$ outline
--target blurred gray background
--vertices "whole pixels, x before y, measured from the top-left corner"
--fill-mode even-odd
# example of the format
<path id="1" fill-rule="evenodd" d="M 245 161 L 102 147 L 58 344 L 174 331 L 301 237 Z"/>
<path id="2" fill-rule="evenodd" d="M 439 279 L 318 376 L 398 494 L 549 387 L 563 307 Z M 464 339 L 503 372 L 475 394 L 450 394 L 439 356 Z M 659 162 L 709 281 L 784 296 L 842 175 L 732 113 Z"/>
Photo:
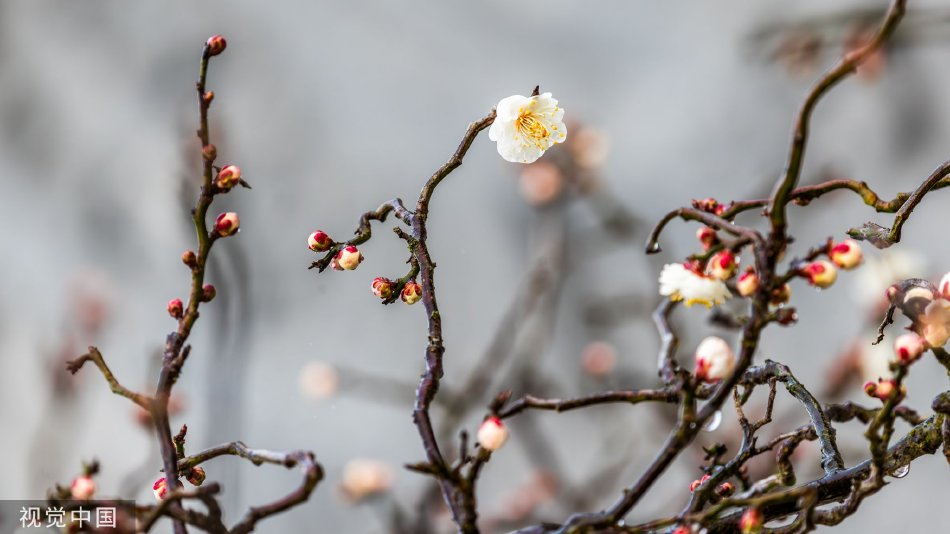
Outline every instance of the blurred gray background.
<path id="1" fill-rule="evenodd" d="M 696 2 L 493 0 L 474 2 L 68 2 L 10 0 L 0 3 L 0 247 L 5 253 L 0 302 L 0 499 L 39 498 L 54 482 L 67 483 L 92 456 L 103 463 L 99 492 L 148 499 L 160 465 L 151 435 L 136 424 L 131 404 L 113 395 L 91 367 L 69 381 L 61 363 L 96 343 L 126 386 L 150 390 L 155 380 L 155 353 L 174 324 L 163 309 L 168 299 L 185 295 L 190 280 L 178 256 L 195 241 L 186 216 L 197 190 L 196 108 L 193 87 L 202 42 L 216 32 L 228 37 L 228 50 L 211 65 L 212 131 L 222 163 L 238 163 L 254 188 L 218 199 L 213 211 L 239 210 L 242 232 L 217 246 L 209 280 L 219 286 L 219 299 L 205 307 L 192 340 L 195 349 L 177 389 L 183 408 L 172 425 L 189 424 L 189 451 L 236 439 L 261 449 L 312 449 L 328 473 L 309 503 L 261 524 L 259 532 L 387 532 L 394 501 L 411 513 L 429 481 L 398 466 L 424 458 L 410 415 L 412 388 L 422 368 L 425 328 L 422 307 L 380 306 L 367 289 L 373 276 L 402 276 L 406 249 L 384 225 L 363 249 L 367 260 L 356 272 L 310 272 L 306 236 L 317 227 L 345 240 L 363 212 L 396 195 L 413 200 L 426 177 L 449 157 L 469 121 L 482 117 L 503 96 L 527 93 L 537 84 L 560 100 L 568 118 L 603 131 L 612 147 L 599 173 L 613 198 L 639 221 L 630 237 L 587 240 L 598 216 L 582 202 L 537 210 L 519 194 L 518 166 L 502 161 L 485 134 L 477 139 L 464 164 L 438 189 L 429 220 L 446 341 L 446 388 L 460 387 L 487 347 L 554 225 L 566 237 L 567 277 L 547 324 L 521 333 L 507 366 L 524 356 L 548 379 L 547 393 L 568 396 L 612 386 L 647 387 L 655 383 L 656 334 L 644 312 L 656 305 L 656 277 L 662 265 L 695 251 L 694 226 L 670 225 L 661 257 L 644 257 L 641 244 L 650 224 L 671 209 L 707 195 L 726 200 L 763 196 L 782 167 L 792 118 L 806 89 L 864 18 L 854 10 L 885 6 L 884 2 Z M 803 182 L 815 182 L 830 174 L 868 181 L 884 198 L 911 189 L 950 155 L 950 29 L 944 1 L 911 1 L 910 15 L 876 73 L 843 82 L 817 109 Z M 479 496 L 484 517 L 505 513 L 515 489 L 530 481 L 535 447 L 518 439 L 520 424 L 540 433 L 563 474 L 562 488 L 580 485 L 603 465 L 622 465 L 618 477 L 597 491 L 591 510 L 610 502 L 639 475 L 668 429 L 670 410 L 638 405 L 564 414 L 530 413 L 512 422 L 513 443 L 494 456 L 484 474 Z M 801 317 L 798 328 L 767 331 L 759 357 L 781 359 L 818 394 L 837 355 L 856 339 L 867 342 L 868 286 L 857 273 L 842 273 L 838 285 L 820 295 L 799 283 L 793 298 Z M 915 461 L 910 476 L 885 489 L 839 529 L 843 532 L 881 532 L 945 523 L 948 473 L 943 457 Z M 291 489 L 298 474 L 225 457 L 207 465 L 209 478 L 224 480 L 228 518 Z M 935 193 L 915 212 L 897 249 L 922 259 L 908 275 L 939 277 L 947 268 L 945 193 Z M 797 251 L 868 220 L 890 222 L 842 192 L 791 214 Z M 338 491 L 343 464 L 354 458 L 379 458 L 395 468 L 395 493 L 361 504 L 348 504 Z M 315 360 L 387 378 L 395 388 L 346 387 L 328 399 L 313 399 L 298 388 L 302 368 Z M 697 473 L 698 455 L 684 455 L 627 520 L 645 520 L 680 510 Z M 927 413 L 932 395 L 947 388 L 937 363 L 925 359 L 912 372 L 908 404 Z M 617 377 L 599 380 L 582 375 L 579 355 L 594 340 L 617 348 Z M 823 42 L 805 61 L 774 57 L 788 30 L 802 20 Z M 705 324 L 701 309 L 681 312 L 683 358 L 705 334 L 734 335 Z M 633 311 L 604 326 L 591 325 L 588 306 L 617 295 Z M 849 464 L 863 460 L 858 428 L 849 423 L 840 430 Z M 785 429 L 806 421 L 796 404 L 779 395 Z M 805 456 L 799 466 L 800 481 L 817 473 L 817 455 Z M 560 521 L 568 512 L 551 504 L 532 517 Z M 484 412 L 475 408 L 462 423 L 473 432 Z M 843 396 L 866 403 L 855 380 Z M 502 379 L 476 397 L 515 387 Z M 729 412 L 721 430 L 725 440 L 735 423 Z M 884 256 L 866 248 L 869 265 Z"/>

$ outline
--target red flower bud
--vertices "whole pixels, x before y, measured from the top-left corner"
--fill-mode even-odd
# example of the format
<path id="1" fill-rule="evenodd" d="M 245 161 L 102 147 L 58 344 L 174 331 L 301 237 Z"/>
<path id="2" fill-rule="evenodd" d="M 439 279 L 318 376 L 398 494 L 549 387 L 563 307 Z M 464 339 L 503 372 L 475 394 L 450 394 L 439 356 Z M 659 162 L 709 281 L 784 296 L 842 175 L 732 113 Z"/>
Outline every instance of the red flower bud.
<path id="1" fill-rule="evenodd" d="M 802 273 L 808 280 L 811 285 L 820 288 L 826 288 L 831 286 L 835 281 L 837 277 L 837 271 L 835 267 L 832 263 L 825 260 L 816 260 L 807 265 L 802 269 Z"/>
<path id="2" fill-rule="evenodd" d="M 216 295 L 216 291 L 215 287 L 211 284 L 204 284 L 202 287 L 202 292 L 201 296 L 203 302 L 209 302 L 214 299 Z"/>
<path id="3" fill-rule="evenodd" d="M 353 270 L 357 268 L 359 264 L 363 261 L 363 257 L 357 247 L 350 245 L 340 250 L 335 257 L 336 262 L 341 269 L 349 270 Z"/>
<path id="4" fill-rule="evenodd" d="M 155 481 L 153 485 L 153 493 L 158 501 L 161 501 L 165 499 L 168 493 L 168 487 L 166 479 L 163 477 Z"/>
<path id="5" fill-rule="evenodd" d="M 860 264 L 863 258 L 863 254 L 860 246 L 858 242 L 851 239 L 847 239 L 833 246 L 828 254 L 830 258 L 835 265 L 846 270 L 855 268 Z"/>
<path id="6" fill-rule="evenodd" d="M 221 54 L 225 49 L 227 45 L 226 41 L 224 37 L 220 35 L 214 35 L 207 40 L 206 45 L 210 56 L 215 56 Z"/>
<path id="7" fill-rule="evenodd" d="M 332 246 L 333 242 L 325 232 L 318 230 L 308 236 L 308 245 L 311 250 L 315 252 L 325 252 Z"/>
<path id="8" fill-rule="evenodd" d="M 740 295 L 744 297 L 749 297 L 757 291 L 759 287 L 759 279 L 753 267 L 748 267 L 744 273 L 737 278 L 736 285 L 737 289 Z"/>
<path id="9" fill-rule="evenodd" d="M 413 281 L 406 283 L 401 293 L 400 297 L 402 301 L 409 305 L 415 304 L 417 302 L 422 298 L 422 289 L 420 285 Z"/>
<path id="10" fill-rule="evenodd" d="M 215 232 L 222 237 L 226 237 L 232 235 L 238 231 L 240 224 L 239 216 L 233 212 L 227 212 L 218 215 L 215 221 L 214 228 Z"/>
<path id="11" fill-rule="evenodd" d="M 170 316 L 175 319 L 181 319 L 183 316 L 183 303 L 180 298 L 176 298 L 169 301 L 167 305 L 167 310 Z"/>
<path id="12" fill-rule="evenodd" d="M 729 482 L 725 482 L 718 487 L 716 491 L 717 495 L 721 497 L 728 497 L 735 493 L 735 486 Z"/>
<path id="13" fill-rule="evenodd" d="M 719 240 L 716 232 L 712 227 L 704 226 L 697 230 L 696 237 L 700 242 L 705 250 L 709 250 L 713 246 L 719 242 Z"/>
<path id="14" fill-rule="evenodd" d="M 707 264 L 707 272 L 714 278 L 721 280 L 727 280 L 732 276 L 736 269 L 737 263 L 735 255 L 730 250 L 723 250 L 716 253 L 712 256 Z"/>
<path id="15" fill-rule="evenodd" d="M 381 277 L 377 277 L 372 282 L 371 287 L 374 295 L 382 299 L 387 299 L 392 296 L 393 282 L 387 278 Z"/>
<path id="16" fill-rule="evenodd" d="M 217 187 L 225 191 L 229 190 L 240 183 L 241 175 L 241 171 L 239 167 L 235 165 L 227 165 L 219 171 L 215 179 L 215 183 Z"/>

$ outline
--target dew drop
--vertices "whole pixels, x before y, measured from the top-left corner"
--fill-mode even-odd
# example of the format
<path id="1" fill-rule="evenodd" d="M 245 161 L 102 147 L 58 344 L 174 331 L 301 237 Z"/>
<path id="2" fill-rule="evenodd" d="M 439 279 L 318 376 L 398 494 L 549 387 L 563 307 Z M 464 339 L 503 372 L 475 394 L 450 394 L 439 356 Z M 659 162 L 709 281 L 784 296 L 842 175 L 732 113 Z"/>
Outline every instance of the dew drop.
<path id="1" fill-rule="evenodd" d="M 660 246 L 658 242 L 653 242 L 648 245 L 647 252 L 651 254 L 660 252 Z"/>
<path id="2" fill-rule="evenodd" d="M 900 466 L 893 470 L 893 471 L 889 474 L 895 478 L 902 478 L 906 477 L 909 473 L 910 469 L 910 464 L 906 464 L 901 466 Z"/>
<path id="3" fill-rule="evenodd" d="M 718 429 L 722 421 L 722 411 L 717 410 L 710 418 L 706 423 L 702 429 L 708 432 L 712 432 Z"/>

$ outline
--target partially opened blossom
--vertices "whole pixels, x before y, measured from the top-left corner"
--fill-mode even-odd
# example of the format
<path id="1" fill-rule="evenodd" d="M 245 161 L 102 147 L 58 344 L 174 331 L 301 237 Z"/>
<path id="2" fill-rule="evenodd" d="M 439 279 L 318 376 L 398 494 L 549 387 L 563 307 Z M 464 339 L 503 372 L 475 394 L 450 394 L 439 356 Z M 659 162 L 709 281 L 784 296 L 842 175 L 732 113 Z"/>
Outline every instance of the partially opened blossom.
<path id="1" fill-rule="evenodd" d="M 907 365 L 917 360 L 922 354 L 925 349 L 924 341 L 921 337 L 914 333 L 908 333 L 900 336 L 895 340 L 894 347 L 895 356 L 900 364 Z"/>
<path id="2" fill-rule="evenodd" d="M 489 139 L 496 142 L 498 153 L 507 161 L 518 163 L 533 163 L 549 148 L 555 144 L 563 142 L 566 138 L 566 127 L 563 121 L 564 110 L 558 106 L 558 101 L 552 97 L 550 92 L 530 97 L 515 95 L 502 99 L 496 107 L 496 117 L 489 129 Z"/>
<path id="3" fill-rule="evenodd" d="M 945 345 L 950 337 L 950 301 L 943 298 L 937 298 L 929 303 L 924 309 L 924 312 L 918 316 L 920 324 L 918 331 L 921 335 L 931 347 L 941 347 Z"/>
<path id="4" fill-rule="evenodd" d="M 938 290 L 944 298 L 950 299 L 950 273 L 946 273 L 941 279 L 938 286 Z"/>
<path id="5" fill-rule="evenodd" d="M 692 270 L 681 264 L 677 263 L 664 266 L 659 278 L 659 294 L 667 296 L 674 301 L 684 300 L 687 307 L 697 303 L 710 307 L 721 304 L 731 296 L 727 286 L 723 282 Z"/>

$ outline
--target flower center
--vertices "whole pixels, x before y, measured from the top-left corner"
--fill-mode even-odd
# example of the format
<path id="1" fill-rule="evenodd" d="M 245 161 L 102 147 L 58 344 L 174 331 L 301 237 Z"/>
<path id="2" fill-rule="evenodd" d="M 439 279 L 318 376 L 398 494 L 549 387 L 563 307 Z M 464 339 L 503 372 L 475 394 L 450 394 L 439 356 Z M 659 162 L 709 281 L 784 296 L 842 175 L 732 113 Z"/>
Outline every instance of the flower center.
<path id="1" fill-rule="evenodd" d="M 522 110 L 517 119 L 517 127 L 519 132 L 526 137 L 533 140 L 534 144 L 540 147 L 542 146 L 541 141 L 549 136 L 548 129 L 544 127 L 534 114 L 529 111 Z"/>

